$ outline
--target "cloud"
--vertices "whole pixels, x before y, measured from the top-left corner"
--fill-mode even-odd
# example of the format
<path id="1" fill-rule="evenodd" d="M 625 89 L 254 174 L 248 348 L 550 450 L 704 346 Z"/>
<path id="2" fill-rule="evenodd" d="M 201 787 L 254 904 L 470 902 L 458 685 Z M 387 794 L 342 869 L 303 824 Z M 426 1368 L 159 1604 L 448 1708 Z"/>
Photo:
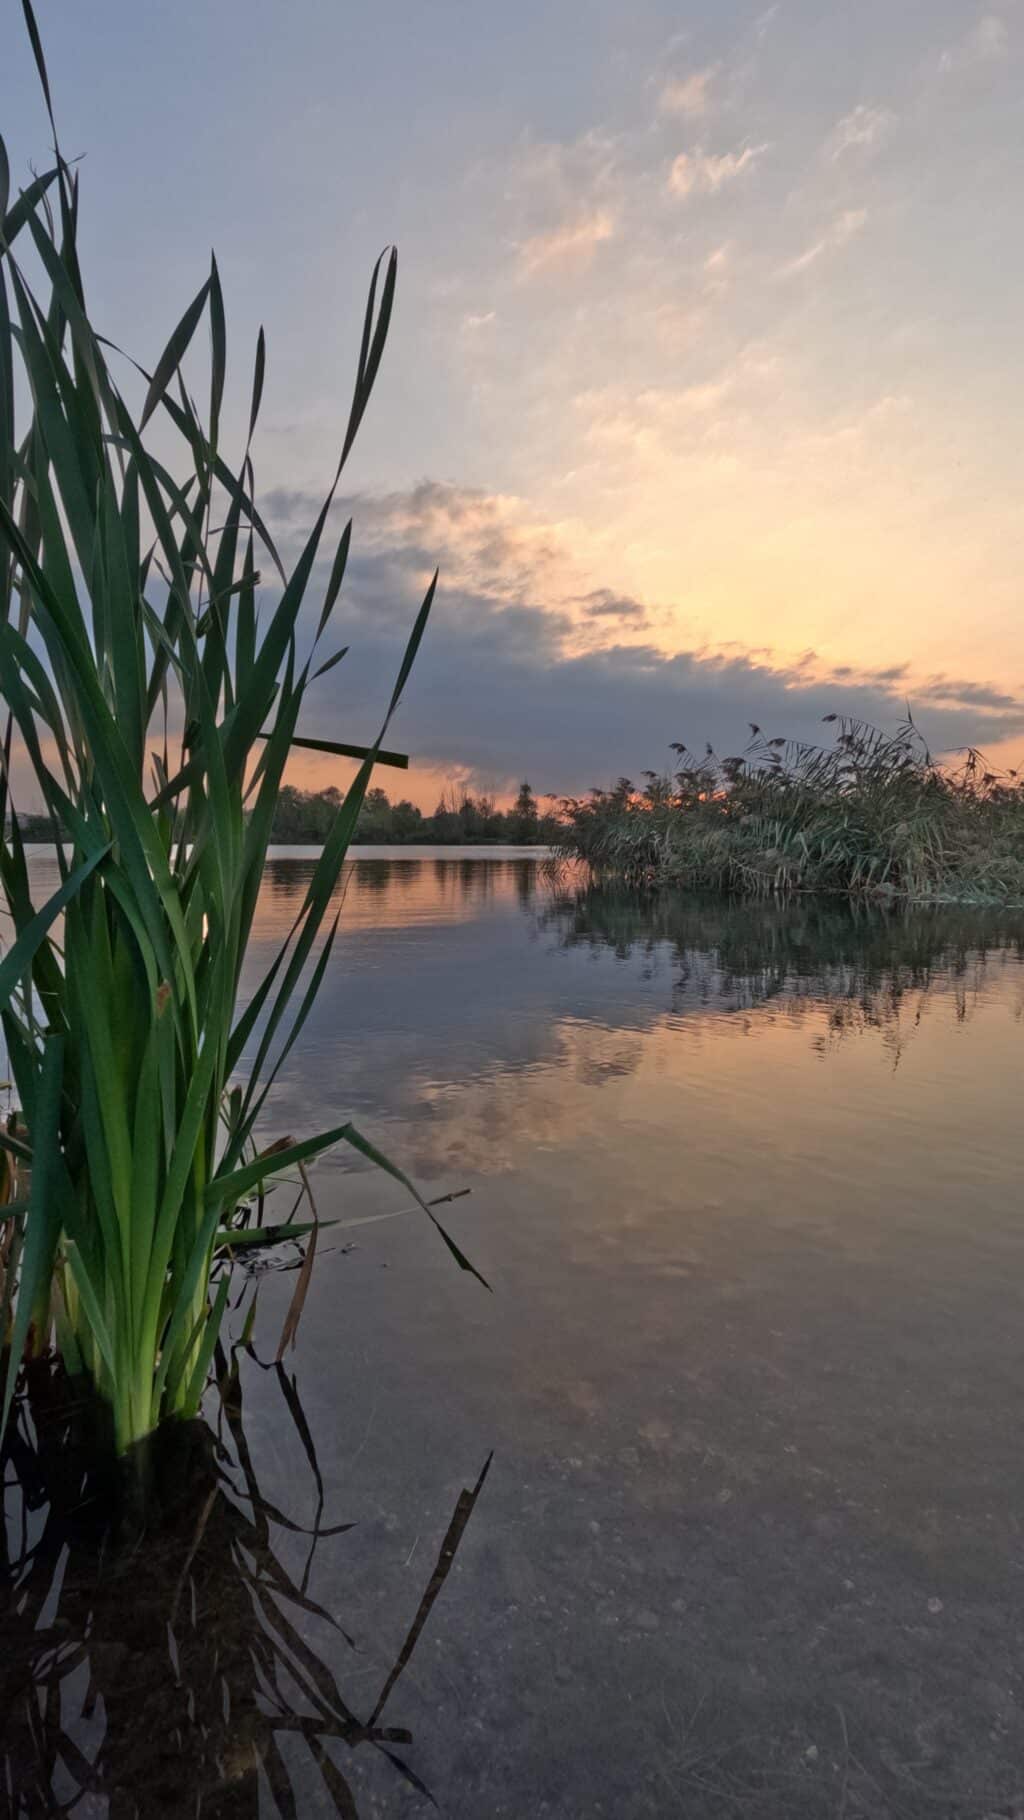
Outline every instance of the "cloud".
<path id="1" fill-rule="evenodd" d="M 960 706 L 974 706 L 989 709 L 1013 711 L 1018 705 L 1018 698 L 1006 692 L 989 686 L 961 680 L 951 680 L 942 675 L 927 680 L 920 688 L 921 699 L 939 702 L 951 702 Z"/>
<path id="2" fill-rule="evenodd" d="M 615 231 L 614 218 L 608 210 L 598 209 L 564 222 L 552 230 L 531 236 L 520 246 L 520 272 L 527 279 L 550 267 L 579 266 L 588 264 L 601 243 L 612 238 Z"/>
<path id="3" fill-rule="evenodd" d="M 757 42 L 762 44 L 780 13 L 781 9 L 780 4 L 772 4 L 759 15 L 755 21 L 754 28 L 754 35 Z"/>
<path id="4" fill-rule="evenodd" d="M 858 104 L 838 121 L 825 142 L 825 156 L 833 163 L 852 153 L 866 154 L 874 149 L 890 131 L 895 117 L 885 109 Z"/>
<path id="5" fill-rule="evenodd" d="M 780 267 L 776 275 L 780 277 L 791 277 L 807 269 L 818 261 L 825 253 L 845 247 L 863 228 L 868 218 L 867 211 L 862 208 L 846 210 L 836 217 L 827 232 L 798 256 Z"/>
<path id="6" fill-rule="evenodd" d="M 671 78 L 662 87 L 658 103 L 660 111 L 671 114 L 680 114 L 690 118 L 704 117 L 710 110 L 709 88 L 717 72 L 717 66 L 712 66 L 679 78 Z"/>
<path id="7" fill-rule="evenodd" d="M 671 740 L 733 752 L 752 719 L 771 732 L 811 739 L 828 737 L 821 718 L 829 712 L 892 726 L 902 718 L 908 694 L 923 733 L 937 752 L 972 743 L 983 747 L 1024 732 L 1024 698 L 944 675 L 914 682 L 902 664 L 876 670 L 828 669 L 811 653 L 785 664 L 752 650 L 664 649 L 622 637 L 644 625 L 645 603 L 600 587 L 581 594 L 552 526 L 530 526 L 510 500 L 430 482 L 408 493 L 342 500 L 333 528 L 352 510 L 357 526 L 335 633 L 351 652 L 310 694 L 303 727 L 313 737 L 372 736 L 372 714 L 396 671 L 426 576 L 438 559 L 443 569 L 436 605 L 394 732 L 421 764 L 466 774 L 484 787 L 505 788 L 526 766 L 537 790 L 574 792 L 661 761 Z M 265 501 L 273 523 L 289 545 L 317 509 L 313 497 L 278 493 Z M 321 587 L 331 560 L 328 554 L 315 577 Z M 314 588 L 309 611 L 314 618 L 320 601 Z M 588 642 L 580 642 L 581 620 L 589 629 Z"/>
<path id="8" fill-rule="evenodd" d="M 603 588 L 594 590 L 580 597 L 578 603 L 587 618 L 599 620 L 615 619 L 643 624 L 648 616 L 642 604 L 634 599 Z"/>
<path id="9" fill-rule="evenodd" d="M 670 169 L 668 183 L 671 194 L 684 199 L 696 194 L 714 194 L 750 171 L 768 149 L 766 143 L 755 146 L 747 146 L 741 151 L 714 154 L 698 150 L 692 153 L 681 153 L 674 160 Z"/>
<path id="10" fill-rule="evenodd" d="M 510 218 L 511 234 L 501 237 L 516 248 L 520 279 L 561 267 L 586 267 L 600 244 L 615 235 L 621 201 L 620 146 L 616 137 L 598 129 L 590 129 L 569 140 L 539 140 L 530 135 L 523 136 L 500 166 L 482 166 L 475 176 L 487 185 L 488 205 L 493 222 L 495 184 L 500 184 L 500 199 Z"/>
<path id="11" fill-rule="evenodd" d="M 485 313 L 467 313 L 462 320 L 462 329 L 470 334 L 475 333 L 493 324 L 497 318 L 496 312 L 492 310 Z"/>
<path id="12" fill-rule="evenodd" d="M 331 522 L 339 527 L 351 515 L 361 560 L 374 562 L 378 574 L 392 578 L 397 599 L 424 584 L 443 556 L 446 584 L 464 592 L 485 594 L 499 606 L 514 606 L 542 592 L 549 599 L 568 600 L 581 594 L 579 573 L 564 550 L 565 531 L 535 519 L 517 497 L 427 480 L 410 489 L 396 492 L 351 495 L 337 502 Z M 315 512 L 310 510 L 312 496 L 296 489 L 275 488 L 261 501 L 271 522 L 279 528 L 284 547 L 296 555 Z"/>
<path id="13" fill-rule="evenodd" d="M 569 140 L 542 140 L 526 134 L 520 139 L 509 160 L 503 162 L 506 193 L 513 196 L 526 196 L 564 208 L 583 191 L 591 192 L 606 187 L 616 172 L 621 147 L 617 136 L 601 128 L 589 128 Z"/>
<path id="14" fill-rule="evenodd" d="M 641 389 L 620 383 L 583 391 L 574 399 L 584 440 L 596 453 L 605 482 L 629 479 L 647 492 L 670 474 L 678 486 L 685 487 L 684 470 L 693 459 L 707 471 L 706 463 L 713 463 L 720 481 L 736 469 L 750 446 L 748 438 L 752 424 L 767 425 L 785 386 L 788 365 L 772 346 L 752 341 L 702 378 L 682 386 L 646 386 Z M 771 434 L 772 464 L 778 465 L 781 448 L 779 434 Z M 617 457 L 627 460 L 625 472 L 613 466 Z M 691 466 L 687 479 L 696 482 L 697 474 Z M 796 434 L 791 418 L 787 436 Z"/>
<path id="15" fill-rule="evenodd" d="M 1004 19 L 997 14 L 988 13 L 981 16 L 969 33 L 958 44 L 946 48 L 939 57 L 939 71 L 946 74 L 1002 59 L 1009 49 L 1009 33 Z"/>

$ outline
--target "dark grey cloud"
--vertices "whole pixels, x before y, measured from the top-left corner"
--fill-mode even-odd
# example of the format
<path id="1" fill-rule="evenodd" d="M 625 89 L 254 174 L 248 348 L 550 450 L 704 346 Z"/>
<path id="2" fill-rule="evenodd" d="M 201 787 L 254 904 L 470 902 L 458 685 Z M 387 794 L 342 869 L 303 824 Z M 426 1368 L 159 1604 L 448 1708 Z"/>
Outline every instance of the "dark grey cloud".
<path id="1" fill-rule="evenodd" d="M 824 715 L 849 716 L 892 727 L 905 716 L 908 692 L 907 666 L 894 664 L 867 674 L 843 666 L 825 678 L 809 670 L 809 654 L 780 671 L 763 655 L 731 648 L 724 654 L 695 649 L 669 656 L 653 646 L 622 642 L 580 651 L 570 641 L 579 619 L 544 596 L 547 559 L 543 539 L 526 550 L 510 528 L 488 512 L 487 497 L 428 484 L 412 493 L 339 502 L 335 530 L 351 510 L 355 518 L 353 553 L 336 617 L 337 643 L 350 643 L 350 655 L 311 692 L 303 730 L 318 737 L 371 738 L 402 654 L 425 576 L 439 562 L 442 574 L 433 616 L 394 726 L 394 736 L 417 760 L 435 767 L 467 767 L 491 787 L 527 773 L 540 790 L 573 793 L 668 762 L 670 742 L 678 740 L 699 751 L 707 740 L 723 755 L 742 750 L 754 720 L 768 733 L 819 741 L 833 736 Z M 970 680 L 930 678 L 911 699 L 915 720 L 935 753 L 1024 734 L 1024 700 Z M 633 632 L 645 612 L 643 604 L 601 589 L 568 598 L 613 634 L 616 619 Z M 296 495 L 276 495 L 267 503 L 279 529 L 309 523 L 314 507 Z M 444 534 L 447 527 L 457 581 L 446 584 Z M 317 572 L 326 574 L 330 551 Z"/>
<path id="2" fill-rule="evenodd" d="M 597 589 L 579 597 L 577 603 L 588 618 L 597 619 L 611 618 L 641 624 L 646 622 L 648 612 L 640 602 L 627 596 L 620 595 L 606 589 Z"/>
<path id="3" fill-rule="evenodd" d="M 947 700 L 960 704 L 989 709 L 1015 711 L 1021 704 L 1018 697 L 989 686 L 963 680 L 950 679 L 944 676 L 929 679 L 922 692 L 928 699 Z"/>

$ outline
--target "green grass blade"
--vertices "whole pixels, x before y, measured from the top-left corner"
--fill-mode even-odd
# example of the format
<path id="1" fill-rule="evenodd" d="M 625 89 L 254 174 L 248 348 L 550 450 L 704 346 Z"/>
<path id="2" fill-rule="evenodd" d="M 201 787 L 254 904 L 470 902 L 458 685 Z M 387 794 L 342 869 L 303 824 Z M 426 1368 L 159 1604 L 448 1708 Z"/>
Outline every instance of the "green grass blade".
<path id="1" fill-rule="evenodd" d="M 100 850 L 92 855 L 76 869 L 25 927 L 0 963 L 0 1011 L 5 1008 L 13 992 L 31 965 L 37 951 L 56 919 L 81 888 L 85 881 L 109 851 L 109 847 Z"/>
<path id="2" fill-rule="evenodd" d="M 154 369 L 140 419 L 140 428 L 144 428 L 165 393 L 172 378 L 177 371 L 192 339 L 211 291 L 211 279 L 208 278 L 184 313 L 172 334 Z"/>
<path id="3" fill-rule="evenodd" d="M 29 1214 L 26 1218 L 16 1305 L 4 1389 L 0 1435 L 4 1432 L 33 1314 L 40 1297 L 45 1294 L 52 1274 L 62 1223 L 57 1165 L 59 1150 L 64 1048 L 62 1037 L 51 1037 L 46 1044 L 41 1067 L 36 1112 L 36 1126 L 32 1134 L 34 1152 Z"/>

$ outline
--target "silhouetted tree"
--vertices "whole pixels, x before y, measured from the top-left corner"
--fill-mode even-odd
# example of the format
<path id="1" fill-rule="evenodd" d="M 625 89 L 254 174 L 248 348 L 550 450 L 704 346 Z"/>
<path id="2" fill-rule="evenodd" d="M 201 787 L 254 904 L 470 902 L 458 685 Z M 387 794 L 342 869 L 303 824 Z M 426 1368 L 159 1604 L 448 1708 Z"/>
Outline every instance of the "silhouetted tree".
<path id="1" fill-rule="evenodd" d="M 407 799 L 402 799 L 392 807 L 392 833 L 394 838 L 400 841 L 416 837 L 425 823 L 421 810 Z"/>
<path id="2" fill-rule="evenodd" d="M 539 816 L 537 802 L 529 782 L 524 780 L 520 787 L 517 797 L 508 818 L 508 835 L 513 841 L 530 842 L 536 841 Z"/>
<path id="3" fill-rule="evenodd" d="M 380 786 L 368 789 L 358 820 L 355 838 L 357 842 L 386 842 L 391 839 L 393 831 L 393 810 L 386 792 Z"/>

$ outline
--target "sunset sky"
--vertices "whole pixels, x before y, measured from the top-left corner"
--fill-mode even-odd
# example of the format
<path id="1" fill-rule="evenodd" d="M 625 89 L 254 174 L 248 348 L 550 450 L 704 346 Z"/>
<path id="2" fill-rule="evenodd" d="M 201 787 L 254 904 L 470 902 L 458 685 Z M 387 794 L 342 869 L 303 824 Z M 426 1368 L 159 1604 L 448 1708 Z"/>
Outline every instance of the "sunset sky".
<path id="1" fill-rule="evenodd" d="M 175 5 L 37 0 L 66 151 L 83 155 L 84 244 L 94 316 L 143 361 L 152 361 L 217 250 L 228 306 L 236 433 L 243 437 L 251 348 L 264 321 L 270 368 L 256 459 L 260 494 L 288 546 L 309 525 L 332 473 L 346 413 L 368 272 L 385 241 L 400 246 L 399 300 L 381 379 L 337 509 L 356 516 L 347 619 L 354 653 L 316 687 L 305 730 L 342 739 L 370 736 L 419 593 L 438 562 L 439 604 L 396 731 L 418 760 L 409 792 L 430 807 L 445 777 L 504 792 L 524 772 L 538 790 L 576 790 L 665 762 L 671 739 L 736 751 L 752 719 L 769 731 L 813 735 L 828 710 L 895 722 L 907 700 L 936 749 L 977 742 L 1005 760 L 1024 754 L 1024 639 L 1020 626 L 1024 83 L 1024 4 L 978 7 L 963 0 L 662 4 L 655 0 L 384 0 L 359 8 L 318 0 L 181 0 Z M 15 1 L 9 0 L 0 117 L 17 182 L 47 159 L 47 129 Z M 296 781 L 340 781 L 329 764 L 296 769 Z"/>

